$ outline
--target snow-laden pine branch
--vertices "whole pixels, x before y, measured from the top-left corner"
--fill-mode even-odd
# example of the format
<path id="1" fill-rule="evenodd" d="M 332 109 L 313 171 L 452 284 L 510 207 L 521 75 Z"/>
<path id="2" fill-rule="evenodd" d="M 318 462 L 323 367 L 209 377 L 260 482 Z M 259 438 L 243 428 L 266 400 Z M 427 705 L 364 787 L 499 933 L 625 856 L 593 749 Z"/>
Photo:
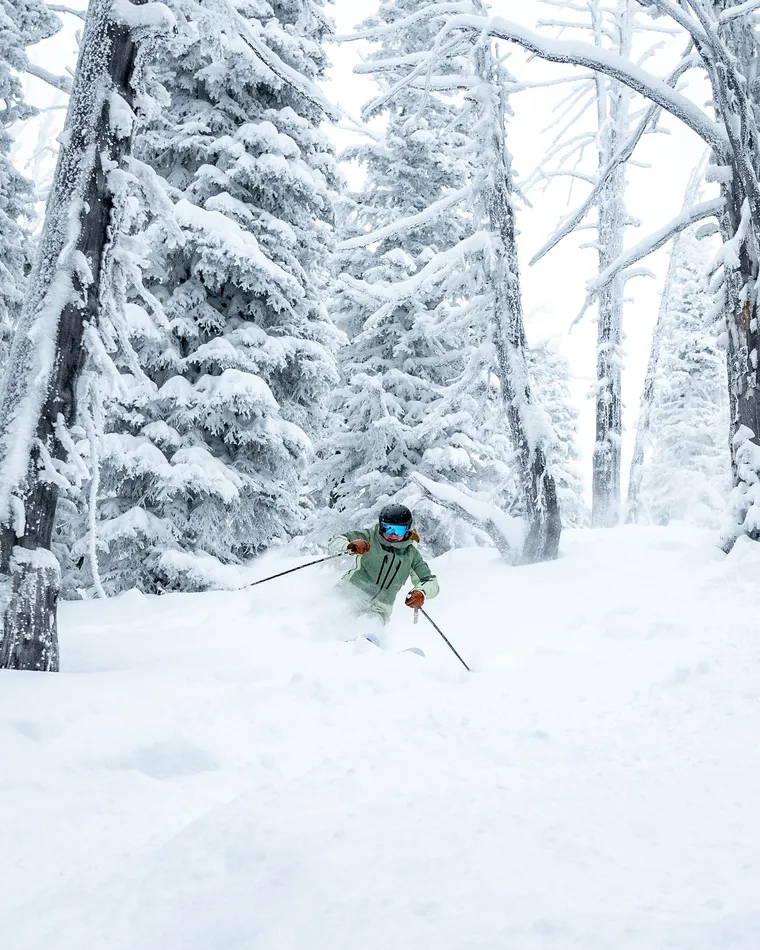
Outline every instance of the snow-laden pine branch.
<path id="1" fill-rule="evenodd" d="M 327 117 L 333 121 L 340 121 L 341 113 L 324 94 L 317 84 L 288 64 L 261 39 L 264 28 L 259 21 L 246 18 L 227 0 L 216 0 L 217 7 L 228 16 L 234 25 L 236 38 L 246 44 L 255 52 L 262 62 L 278 79 L 294 89 L 325 113 Z"/>
<path id="2" fill-rule="evenodd" d="M 366 322 L 370 324 L 381 317 L 386 311 L 402 304 L 416 294 L 426 291 L 452 277 L 470 256 L 485 253 L 491 245 L 491 235 L 486 231 L 482 230 L 464 239 L 453 247 L 437 254 L 417 273 L 404 280 L 386 284 L 382 282 L 370 283 L 351 278 L 350 284 L 356 290 L 361 290 L 370 295 L 388 301 L 385 305 L 377 310 Z M 348 279 L 342 278 L 348 285 Z"/>
<path id="3" fill-rule="evenodd" d="M 338 246 L 338 250 L 342 251 L 365 247 L 375 243 L 431 224 L 442 214 L 472 197 L 472 186 L 466 186 L 434 203 L 418 214 L 411 215 L 384 227 L 360 236 L 343 241 Z"/>

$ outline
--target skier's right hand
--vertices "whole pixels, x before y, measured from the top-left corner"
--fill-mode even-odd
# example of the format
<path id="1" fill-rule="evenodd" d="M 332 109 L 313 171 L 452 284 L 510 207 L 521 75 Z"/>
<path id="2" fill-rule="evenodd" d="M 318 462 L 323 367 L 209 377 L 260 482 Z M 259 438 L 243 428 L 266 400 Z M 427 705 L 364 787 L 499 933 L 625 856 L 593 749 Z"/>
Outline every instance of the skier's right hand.
<path id="1" fill-rule="evenodd" d="M 370 543 L 360 539 L 349 542 L 347 549 L 349 553 L 360 556 L 366 553 L 370 550 Z"/>

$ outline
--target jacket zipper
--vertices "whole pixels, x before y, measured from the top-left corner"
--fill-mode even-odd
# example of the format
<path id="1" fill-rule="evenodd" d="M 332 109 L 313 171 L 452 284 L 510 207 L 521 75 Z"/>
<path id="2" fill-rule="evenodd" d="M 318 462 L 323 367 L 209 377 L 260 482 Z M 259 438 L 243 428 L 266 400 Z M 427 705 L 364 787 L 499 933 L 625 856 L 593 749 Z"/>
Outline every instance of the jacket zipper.
<path id="1" fill-rule="evenodd" d="M 401 560 L 399 557 L 396 569 L 391 579 L 386 578 L 387 582 L 385 586 L 385 590 L 389 590 L 396 578 L 399 571 L 401 567 Z M 388 573 L 390 575 L 390 567 Z"/>
<path id="2" fill-rule="evenodd" d="M 393 553 L 390 556 L 390 562 L 389 560 L 387 571 L 384 578 L 380 584 L 381 590 L 385 589 L 385 584 L 390 574 L 395 559 Z"/>
<path id="3" fill-rule="evenodd" d="M 383 572 L 385 568 L 388 557 L 387 553 L 383 559 L 378 575 L 376 582 L 376 585 L 381 587 L 381 583 L 380 579 Z"/>

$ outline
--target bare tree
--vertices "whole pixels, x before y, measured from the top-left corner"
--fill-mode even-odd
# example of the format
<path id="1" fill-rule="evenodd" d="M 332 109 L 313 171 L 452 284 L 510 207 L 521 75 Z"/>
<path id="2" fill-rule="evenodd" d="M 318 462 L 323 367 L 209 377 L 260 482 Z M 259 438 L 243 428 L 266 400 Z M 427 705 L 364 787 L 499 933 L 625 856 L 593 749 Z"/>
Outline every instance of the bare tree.
<path id="1" fill-rule="evenodd" d="M 597 251 L 600 274 L 622 253 L 628 221 L 625 204 L 626 177 L 624 163 L 619 163 L 605 181 L 601 180 L 611 161 L 631 134 L 631 93 L 622 83 L 603 74 L 592 72 L 575 84 L 560 106 L 558 118 L 551 125 L 555 138 L 546 156 L 531 178 L 549 184 L 564 177 L 596 186 L 593 201 L 587 205 L 587 212 L 595 212 L 596 240 L 590 245 Z M 597 328 L 596 435 L 593 458 L 593 497 L 592 520 L 594 527 L 605 528 L 618 523 L 620 508 L 620 454 L 622 434 L 622 326 L 625 283 L 619 275 L 599 295 Z M 574 6 L 572 20 L 566 19 L 564 0 L 541 0 L 558 11 L 540 25 L 560 30 L 586 33 L 599 50 L 612 49 L 624 57 L 630 56 L 635 24 L 635 0 L 618 0 L 610 6 L 595 0 L 584 0 Z M 596 153 L 596 171 L 586 172 L 584 158 L 589 149 Z M 579 128 L 579 124 L 588 112 L 594 112 L 593 128 Z"/>
<path id="2" fill-rule="evenodd" d="M 59 587 L 59 568 L 50 548 L 58 495 L 65 480 L 60 472 L 71 443 L 67 430 L 77 411 L 78 387 L 86 357 L 85 334 L 87 326 L 97 326 L 100 305 L 99 291 L 114 211 L 114 196 L 130 145 L 134 72 L 139 39 L 171 26 L 175 18 L 164 4 L 125 0 L 90 0 L 52 192 L 47 207 L 44 229 L 28 295 L 14 342 L 0 400 L 0 578 L 3 610 L 0 667 L 33 670 L 58 670 L 59 661 L 56 611 Z"/>

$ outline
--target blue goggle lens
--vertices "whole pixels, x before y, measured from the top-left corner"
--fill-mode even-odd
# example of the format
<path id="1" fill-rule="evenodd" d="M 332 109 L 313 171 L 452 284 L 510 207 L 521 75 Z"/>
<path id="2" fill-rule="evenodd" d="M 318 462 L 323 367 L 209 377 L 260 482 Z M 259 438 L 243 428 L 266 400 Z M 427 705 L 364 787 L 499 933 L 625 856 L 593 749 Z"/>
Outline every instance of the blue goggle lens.
<path id="1" fill-rule="evenodd" d="M 408 533 L 408 526 L 402 525 L 382 524 L 382 530 L 384 534 L 391 536 L 402 538 Z"/>

